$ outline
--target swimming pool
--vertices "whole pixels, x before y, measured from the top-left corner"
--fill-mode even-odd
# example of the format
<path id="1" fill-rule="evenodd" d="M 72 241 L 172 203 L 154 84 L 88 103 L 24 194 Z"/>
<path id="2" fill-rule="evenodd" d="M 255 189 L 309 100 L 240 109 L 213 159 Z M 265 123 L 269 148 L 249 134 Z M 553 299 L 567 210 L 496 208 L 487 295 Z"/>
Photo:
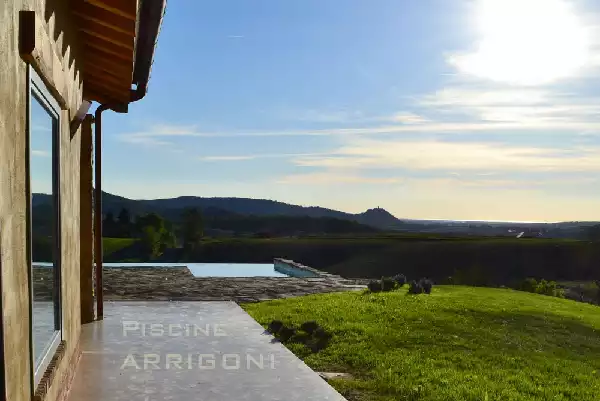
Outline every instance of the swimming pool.
<path id="1" fill-rule="evenodd" d="M 195 277 L 291 277 L 288 275 L 275 271 L 274 264 L 258 264 L 224 263 L 188 263 L 176 265 L 172 264 L 159 264 L 147 263 L 142 265 L 166 267 L 171 266 L 186 266 Z M 113 264 L 116 266 L 121 266 L 124 264 Z M 133 264 L 138 266 L 141 264 Z"/>
<path id="2" fill-rule="evenodd" d="M 235 263 L 104 263 L 104 267 L 129 267 L 133 268 L 138 267 L 187 267 L 195 277 L 304 277 L 303 272 L 299 270 L 297 272 L 292 270 L 286 272 L 286 274 L 276 271 L 273 263 L 267 264 Z M 50 266 L 50 263 L 34 262 L 35 266 Z"/>

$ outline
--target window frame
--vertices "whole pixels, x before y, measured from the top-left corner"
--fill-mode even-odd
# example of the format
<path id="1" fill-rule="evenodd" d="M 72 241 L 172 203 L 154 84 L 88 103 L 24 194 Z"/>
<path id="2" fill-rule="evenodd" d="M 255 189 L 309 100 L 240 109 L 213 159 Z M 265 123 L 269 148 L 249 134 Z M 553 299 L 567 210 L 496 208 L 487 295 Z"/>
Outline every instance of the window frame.
<path id="1" fill-rule="evenodd" d="M 41 78 L 30 64 L 27 68 L 27 98 L 26 107 L 27 111 L 26 132 L 26 179 L 27 203 L 27 246 L 28 260 L 30 319 L 29 317 L 30 356 L 32 375 L 32 392 L 37 387 L 57 350 L 59 345 L 63 338 L 62 289 L 62 262 L 61 258 L 62 250 L 61 238 L 60 187 L 61 166 L 60 159 L 61 113 L 62 109 Z M 31 167 L 31 103 L 37 101 L 52 119 L 52 164 L 53 232 L 53 258 L 54 286 L 53 290 L 54 332 L 50 341 L 45 347 L 39 359 L 35 358 L 33 338 L 33 306 L 34 302 L 33 295 L 33 273 L 32 234 L 33 230 L 32 223 L 32 206 Z"/>

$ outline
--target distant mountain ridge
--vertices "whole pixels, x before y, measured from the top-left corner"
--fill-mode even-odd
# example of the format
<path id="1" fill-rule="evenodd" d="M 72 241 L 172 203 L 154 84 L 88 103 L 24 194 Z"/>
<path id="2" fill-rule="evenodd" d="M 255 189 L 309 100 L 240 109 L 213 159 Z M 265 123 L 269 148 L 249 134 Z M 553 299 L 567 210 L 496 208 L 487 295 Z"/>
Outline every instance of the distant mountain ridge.
<path id="1" fill-rule="evenodd" d="M 600 222 L 567 222 L 545 223 L 438 220 L 399 219 L 380 207 L 356 214 L 348 213 L 326 208 L 313 206 L 308 207 L 264 199 L 221 197 L 206 198 L 202 197 L 184 196 L 175 198 L 144 200 L 135 200 L 103 192 L 103 213 L 112 213 L 116 217 L 122 208 L 128 209 L 132 215 L 137 215 L 154 212 L 174 222 L 179 222 L 183 208 L 194 207 L 201 209 L 205 217 L 214 220 L 226 220 L 239 219 L 243 216 L 271 217 L 278 216 L 290 217 L 331 218 L 349 221 L 380 230 L 430 234 L 443 234 L 463 236 L 516 236 L 509 229 L 524 231 L 531 230 L 543 230 L 545 238 L 563 238 L 586 239 L 588 228 Z M 49 195 L 41 194 L 33 194 L 32 207 L 46 207 L 50 201 Z M 329 223 L 339 228 L 344 227 L 350 230 L 365 231 L 359 227 L 343 226 L 332 223 L 320 222 L 321 227 L 329 227 Z M 264 224 L 258 219 L 249 219 L 255 224 Z M 42 216 L 48 213 L 44 212 L 36 216 Z M 299 226 L 305 223 L 296 222 Z"/>
<path id="2" fill-rule="evenodd" d="M 146 200 L 135 200 L 108 193 L 103 191 L 103 213 L 111 212 L 116 216 L 122 208 L 128 209 L 131 214 L 140 214 L 154 212 L 162 215 L 166 218 L 178 219 L 183 208 L 194 207 L 201 209 L 207 215 L 215 216 L 230 213 L 241 215 L 266 216 L 288 216 L 299 217 L 303 216 L 316 218 L 325 217 L 352 221 L 380 229 L 392 229 L 403 222 L 382 208 L 370 209 L 362 213 L 354 214 L 321 207 L 313 206 L 308 207 L 264 199 L 216 197 L 205 198 L 205 197 L 184 196 L 173 198 Z M 49 195 L 41 194 L 33 194 L 33 206 L 49 201 Z"/>

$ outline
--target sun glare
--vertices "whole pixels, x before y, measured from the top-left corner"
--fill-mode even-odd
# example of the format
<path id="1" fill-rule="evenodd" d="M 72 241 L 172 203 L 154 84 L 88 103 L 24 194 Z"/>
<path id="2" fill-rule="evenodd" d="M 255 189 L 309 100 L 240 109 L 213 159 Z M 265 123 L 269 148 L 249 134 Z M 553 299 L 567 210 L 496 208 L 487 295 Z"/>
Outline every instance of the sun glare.
<path id="1" fill-rule="evenodd" d="M 575 75 L 589 60 L 589 35 L 587 29 L 577 16 L 569 3 L 564 0 L 478 0 L 476 15 L 478 30 L 481 36 L 476 49 L 473 53 L 454 57 L 451 61 L 462 71 L 484 78 L 507 83 L 523 85 L 538 85 Z"/>

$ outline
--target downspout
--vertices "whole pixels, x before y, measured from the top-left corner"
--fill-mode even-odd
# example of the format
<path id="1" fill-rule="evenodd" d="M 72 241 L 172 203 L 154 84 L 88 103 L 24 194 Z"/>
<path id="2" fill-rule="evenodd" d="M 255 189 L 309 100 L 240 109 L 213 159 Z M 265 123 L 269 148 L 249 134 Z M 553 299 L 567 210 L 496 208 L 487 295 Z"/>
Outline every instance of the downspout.
<path id="1" fill-rule="evenodd" d="M 128 110 L 128 104 L 138 101 L 145 97 L 153 58 L 154 49 L 166 7 L 166 0 L 151 1 L 143 0 L 140 4 L 140 19 L 143 23 L 137 27 L 134 71 L 132 79 L 135 89 L 130 90 L 130 99 L 128 103 L 112 103 L 102 104 L 95 110 L 95 183 L 94 196 L 95 254 L 94 254 L 96 269 L 95 279 L 97 320 L 103 320 L 103 260 L 102 237 L 102 166 L 101 161 L 102 113 L 108 109 L 125 114 Z"/>
<path id="2" fill-rule="evenodd" d="M 102 234 L 102 156 L 101 146 L 102 130 L 102 113 L 111 107 L 107 104 L 102 104 L 96 109 L 94 118 L 95 126 L 95 144 L 94 149 L 95 161 L 94 165 L 95 169 L 94 208 L 94 216 L 95 228 L 94 239 L 95 243 L 94 256 L 96 269 L 95 272 L 95 283 L 97 320 L 103 320 L 103 257 Z"/>
<path id="3" fill-rule="evenodd" d="M 95 275 L 96 301 L 96 320 L 103 320 L 103 272 L 102 213 L 102 113 L 106 110 L 112 110 L 118 112 L 122 112 L 127 109 L 128 104 L 109 104 L 102 104 L 96 109 L 94 118 L 95 128 L 95 144 L 94 148 L 95 166 L 94 211 L 95 233 L 94 237 L 95 245 L 95 250 L 94 254 L 96 270 Z M 146 85 L 142 85 L 131 92 L 131 103 L 141 100 L 146 94 Z"/>
<path id="4" fill-rule="evenodd" d="M 103 264 L 102 223 L 102 113 L 106 110 L 111 110 L 122 113 L 126 112 L 128 104 L 123 104 L 109 103 L 107 104 L 102 104 L 96 109 L 94 118 L 95 128 L 95 141 L 94 152 L 95 164 L 94 213 L 95 233 L 94 237 L 95 245 L 95 249 L 94 256 L 96 269 L 95 274 L 96 302 L 96 311 L 97 320 L 103 320 Z M 131 91 L 131 103 L 142 99 L 146 93 L 144 89 L 138 91 L 137 89 Z"/>

